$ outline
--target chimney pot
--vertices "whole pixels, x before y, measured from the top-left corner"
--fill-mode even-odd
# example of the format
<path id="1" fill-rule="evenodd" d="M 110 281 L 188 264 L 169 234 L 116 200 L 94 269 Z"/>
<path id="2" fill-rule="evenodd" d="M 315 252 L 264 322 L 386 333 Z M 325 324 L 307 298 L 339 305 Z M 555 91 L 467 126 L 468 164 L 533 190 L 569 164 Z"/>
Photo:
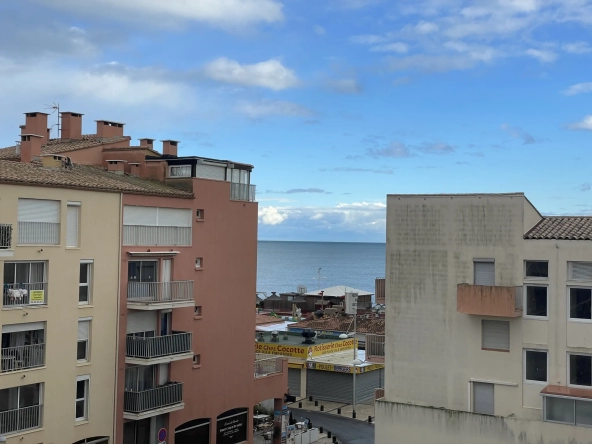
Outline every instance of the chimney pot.
<path id="1" fill-rule="evenodd" d="M 147 146 L 151 149 L 153 149 L 153 144 L 155 139 L 149 138 L 141 138 L 140 140 L 139 138 L 140 146 Z"/>
<path id="2" fill-rule="evenodd" d="M 20 153 L 20 158 L 21 162 L 29 163 L 35 158 L 39 158 L 41 155 L 41 150 L 42 144 L 44 137 L 39 135 L 33 134 L 21 134 Z"/>
<path id="3" fill-rule="evenodd" d="M 125 167 L 127 162 L 124 160 L 107 160 L 107 170 L 115 174 L 123 175 L 125 172 Z"/>
<path id="4" fill-rule="evenodd" d="M 165 155 L 177 157 L 178 153 L 178 145 L 179 141 L 171 140 L 162 140 L 163 146 L 162 154 Z"/>
<path id="5" fill-rule="evenodd" d="M 82 118 L 83 114 L 72 112 L 61 112 L 61 132 L 60 137 L 63 139 L 69 139 L 78 140 L 82 139 Z"/>

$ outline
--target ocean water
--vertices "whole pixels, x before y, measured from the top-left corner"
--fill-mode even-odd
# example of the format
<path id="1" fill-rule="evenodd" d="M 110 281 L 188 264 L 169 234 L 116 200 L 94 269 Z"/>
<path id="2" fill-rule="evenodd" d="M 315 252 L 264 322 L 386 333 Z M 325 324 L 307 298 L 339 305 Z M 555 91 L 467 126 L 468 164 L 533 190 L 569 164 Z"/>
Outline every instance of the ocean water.
<path id="1" fill-rule="evenodd" d="M 374 293 L 374 281 L 376 277 L 385 277 L 385 265 L 386 245 L 382 243 L 309 242 L 258 241 L 258 259 L 257 292 L 266 292 L 268 296 L 274 291 L 278 293 L 296 291 L 298 285 L 305 285 L 308 291 L 339 285 L 343 285 Z M 321 268 L 319 286 L 318 268 Z"/>

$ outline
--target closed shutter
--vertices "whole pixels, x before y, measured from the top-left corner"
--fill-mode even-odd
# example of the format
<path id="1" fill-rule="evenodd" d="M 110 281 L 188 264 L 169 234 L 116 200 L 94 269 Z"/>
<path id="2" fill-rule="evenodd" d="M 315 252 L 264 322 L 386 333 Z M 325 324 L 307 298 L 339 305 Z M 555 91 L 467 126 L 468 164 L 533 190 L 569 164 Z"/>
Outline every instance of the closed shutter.
<path id="1" fill-rule="evenodd" d="M 31 199 L 18 199 L 18 222 L 36 222 L 59 223 L 59 201 Z"/>
<path id="2" fill-rule="evenodd" d="M 473 409 L 474 413 L 493 415 L 494 413 L 494 384 L 473 382 Z"/>
<path id="3" fill-rule="evenodd" d="M 78 323 L 78 339 L 79 341 L 88 340 L 89 338 L 89 333 L 90 321 L 88 320 L 80 320 Z"/>
<path id="4" fill-rule="evenodd" d="M 79 238 L 79 206 L 67 205 L 67 225 L 66 229 L 67 233 L 66 238 L 66 247 L 77 247 Z"/>
<path id="5" fill-rule="evenodd" d="M 130 225 L 157 226 L 157 208 L 155 207 L 129 206 L 124 206 L 123 225 Z"/>
<path id="6" fill-rule="evenodd" d="M 377 370 L 356 374 L 356 402 L 363 402 L 374 398 L 374 393 L 375 389 L 384 387 L 383 369 L 377 369 Z"/>
<path id="7" fill-rule="evenodd" d="M 510 329 L 509 322 L 507 321 L 482 320 L 482 348 L 486 349 L 501 350 L 510 350 Z"/>
<path id="8" fill-rule="evenodd" d="M 219 166 L 221 167 L 209 165 L 196 165 L 196 175 L 195 177 L 199 178 L 217 180 L 221 180 L 221 181 L 225 180 L 225 167 Z"/>
<path id="9" fill-rule="evenodd" d="M 2 326 L 2 333 L 9 333 L 29 331 L 40 330 L 44 330 L 45 326 L 44 322 L 35 322 L 31 323 L 11 324 Z"/>
<path id="10" fill-rule="evenodd" d="M 570 267 L 570 280 L 579 280 L 592 281 L 592 262 L 569 262 Z"/>
<path id="11" fill-rule="evenodd" d="M 127 320 L 126 333 L 137 333 L 157 330 L 157 311 L 135 311 L 128 313 Z"/>
<path id="12" fill-rule="evenodd" d="M 495 262 L 482 262 L 474 261 L 474 285 L 495 286 Z"/>
<path id="13" fill-rule="evenodd" d="M 188 209 L 160 208 L 158 208 L 158 216 L 157 225 L 160 226 L 185 227 L 191 227 L 192 210 Z"/>
<path id="14" fill-rule="evenodd" d="M 289 394 L 293 396 L 300 397 L 301 393 L 301 369 L 289 368 L 288 371 L 288 380 Z"/>
<path id="15" fill-rule="evenodd" d="M 320 400 L 345 403 L 352 403 L 353 399 L 353 374 L 334 372 L 315 370 L 307 370 L 307 395 Z"/>

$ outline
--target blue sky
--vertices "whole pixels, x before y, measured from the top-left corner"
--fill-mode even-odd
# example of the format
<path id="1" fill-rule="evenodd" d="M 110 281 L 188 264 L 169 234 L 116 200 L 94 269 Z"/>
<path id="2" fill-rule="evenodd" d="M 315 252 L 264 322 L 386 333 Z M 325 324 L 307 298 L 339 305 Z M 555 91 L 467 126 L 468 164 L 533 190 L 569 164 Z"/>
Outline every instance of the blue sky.
<path id="1" fill-rule="evenodd" d="M 3 107 L 0 111 L 0 146 L 10 145 L 16 139 L 26 111 L 43 110 L 45 103 L 58 102 L 63 110 L 85 113 L 84 132 L 92 133 L 95 118 L 126 122 L 126 133 L 134 138 L 146 137 L 179 139 L 181 155 L 200 155 L 252 163 L 260 208 L 259 238 L 281 240 L 384 241 L 386 193 L 524 192 L 541 212 L 548 214 L 592 214 L 589 154 L 592 137 L 592 1 L 582 0 L 318 0 L 92 0 L 24 0 L 0 3 L 0 81 Z"/>

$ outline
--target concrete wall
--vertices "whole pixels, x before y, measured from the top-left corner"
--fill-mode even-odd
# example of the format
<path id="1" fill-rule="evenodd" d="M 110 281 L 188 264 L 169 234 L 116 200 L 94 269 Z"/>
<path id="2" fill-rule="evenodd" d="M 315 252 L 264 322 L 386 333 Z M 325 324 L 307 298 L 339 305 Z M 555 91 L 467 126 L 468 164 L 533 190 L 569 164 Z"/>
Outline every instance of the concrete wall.
<path id="1" fill-rule="evenodd" d="M 67 444 L 95 436 L 113 436 L 115 377 L 117 310 L 119 270 L 120 194 L 37 187 L 0 185 L 1 223 L 13 224 L 13 247 L 18 241 L 17 219 L 18 197 L 61 200 L 60 217 L 61 223 L 60 246 L 16 246 L 13 258 L 0 257 L 0 281 L 3 282 L 4 262 L 21 261 L 47 261 L 48 293 L 48 306 L 13 308 L 3 307 L 0 313 L 0 324 L 46 321 L 46 365 L 40 368 L 0 374 L 0 389 L 43 382 L 43 427 L 8 439 L 9 444 L 35 444 L 40 443 Z M 90 374 L 89 420 L 81 423 L 75 422 L 75 400 L 76 376 Z M 67 200 L 80 202 L 80 248 L 65 248 Z M 78 305 L 79 265 L 81 259 L 93 259 L 92 304 Z M 90 363 L 76 363 L 78 317 L 92 317 L 90 337 Z"/>
<path id="2" fill-rule="evenodd" d="M 419 444 L 513 444 L 589 444 L 592 440 L 591 432 L 589 428 L 511 418 L 474 414 L 464 412 L 409 405 L 380 400 L 375 403 L 376 420 L 377 424 L 375 442 L 381 444 L 395 442 Z"/>

